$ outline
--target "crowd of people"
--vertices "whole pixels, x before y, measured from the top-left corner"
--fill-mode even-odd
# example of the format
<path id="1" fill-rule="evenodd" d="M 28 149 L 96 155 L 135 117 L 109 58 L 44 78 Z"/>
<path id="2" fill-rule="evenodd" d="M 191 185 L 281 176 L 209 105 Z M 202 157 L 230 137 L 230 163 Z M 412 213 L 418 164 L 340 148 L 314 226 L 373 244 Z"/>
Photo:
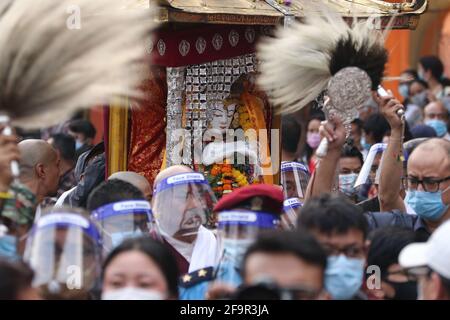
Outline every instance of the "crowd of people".
<path id="1" fill-rule="evenodd" d="M 280 165 L 280 185 L 254 184 L 238 188 L 217 200 L 205 176 L 187 166 L 177 165 L 160 170 L 152 186 L 145 177 L 135 172 L 123 171 L 106 176 L 104 143 L 94 144 L 96 129 L 89 121 L 82 119 L 73 120 L 42 132 L 40 140 L 0 134 L 0 299 L 202 300 L 207 299 L 309 299 L 361 300 L 370 299 L 450 299 L 450 174 L 450 85 L 444 76 L 444 67 L 438 57 L 421 57 L 417 70 L 405 70 L 398 89 L 404 101 L 397 100 L 392 93 L 383 97 L 374 92 L 372 99 L 359 109 L 359 117 L 352 122 L 349 137 L 339 116 L 326 121 L 323 112 L 312 108 L 298 120 L 291 116 L 282 119 L 282 161 Z M 328 139 L 328 153 L 320 158 L 316 153 L 323 138 Z M 11 166 L 14 161 L 18 163 L 20 174 L 15 176 Z M 404 118 L 397 115 L 399 109 L 404 109 Z"/>

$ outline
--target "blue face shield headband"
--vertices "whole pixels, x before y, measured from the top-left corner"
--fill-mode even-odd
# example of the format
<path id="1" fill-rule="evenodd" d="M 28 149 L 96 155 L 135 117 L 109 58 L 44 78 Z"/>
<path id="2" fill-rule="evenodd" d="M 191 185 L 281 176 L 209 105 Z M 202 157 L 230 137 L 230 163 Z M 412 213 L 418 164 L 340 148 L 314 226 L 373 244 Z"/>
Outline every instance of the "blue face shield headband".
<path id="1" fill-rule="evenodd" d="M 102 206 L 93 211 L 91 217 L 97 221 L 101 221 L 111 217 L 123 215 L 146 215 L 149 222 L 153 221 L 153 215 L 151 209 L 150 202 L 143 200 L 127 200 L 113 203 Z"/>
<path id="2" fill-rule="evenodd" d="M 233 225 L 252 226 L 264 229 L 274 229 L 279 223 L 279 217 L 276 215 L 271 213 L 263 212 L 230 211 L 224 211 L 219 213 L 218 220 L 218 228 L 222 229 L 226 226 Z"/>
<path id="3" fill-rule="evenodd" d="M 305 172 L 303 173 L 309 174 L 309 172 L 308 168 L 304 165 L 300 163 L 296 162 L 282 162 L 281 165 L 281 172 L 300 171 Z"/>
<path id="4" fill-rule="evenodd" d="M 33 227 L 31 234 L 32 235 L 39 230 L 46 229 L 52 227 L 62 227 L 67 228 L 72 227 L 79 228 L 94 241 L 97 245 L 101 245 L 101 240 L 100 235 L 97 229 L 90 221 L 83 217 L 79 215 L 70 213 L 55 213 L 41 217 Z"/>
<path id="5" fill-rule="evenodd" d="M 285 212 L 291 209 L 296 209 L 303 206 L 303 203 L 297 198 L 290 198 L 285 200 L 284 199 L 283 206 L 283 211 L 285 211 Z"/>
<path id="6" fill-rule="evenodd" d="M 179 185 L 189 184 L 193 183 L 200 184 L 209 184 L 205 178 L 202 174 L 198 173 L 183 173 L 185 174 L 180 174 L 169 177 L 165 179 L 158 183 L 153 193 L 154 198 L 156 194 L 168 189 L 170 189 Z"/>

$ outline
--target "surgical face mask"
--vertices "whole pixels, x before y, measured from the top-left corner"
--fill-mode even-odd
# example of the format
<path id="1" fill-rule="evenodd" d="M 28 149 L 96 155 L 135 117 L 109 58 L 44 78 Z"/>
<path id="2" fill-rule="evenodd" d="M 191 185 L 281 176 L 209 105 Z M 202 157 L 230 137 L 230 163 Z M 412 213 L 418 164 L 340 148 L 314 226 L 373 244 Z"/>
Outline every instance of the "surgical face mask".
<path id="1" fill-rule="evenodd" d="M 358 176 L 356 173 L 352 173 L 348 174 L 339 174 L 339 191 L 343 193 L 348 196 L 353 196 L 356 192 L 356 188 L 354 187 L 356 180 Z"/>
<path id="2" fill-rule="evenodd" d="M 433 119 L 435 120 L 429 120 L 425 121 L 425 124 L 431 127 L 435 130 L 438 137 L 443 137 L 447 132 L 447 126 L 445 122 L 441 120 Z"/>
<path id="3" fill-rule="evenodd" d="M 216 281 L 220 282 L 225 283 L 234 287 L 238 287 L 242 283 L 242 279 L 239 273 L 239 269 L 241 265 L 243 257 L 247 249 L 254 241 L 250 239 L 228 239 L 224 238 L 222 243 L 223 245 L 223 255 L 221 260 L 218 265 L 217 272 Z"/>
<path id="4" fill-rule="evenodd" d="M 111 234 L 111 239 L 113 247 L 117 247 L 119 245 L 126 239 L 131 238 L 135 238 L 139 237 L 143 235 L 143 232 L 139 229 L 138 229 L 134 231 L 118 232 L 116 232 Z"/>
<path id="5" fill-rule="evenodd" d="M 11 235 L 4 235 L 0 237 L 0 257 L 2 257 L 6 258 L 10 260 L 17 260 L 19 257 L 17 251 L 17 238 Z"/>
<path id="6" fill-rule="evenodd" d="M 134 287 L 125 287 L 120 289 L 110 290 L 102 293 L 101 299 L 104 300 L 163 300 L 165 299 L 163 294 L 157 290 L 145 289 Z"/>
<path id="7" fill-rule="evenodd" d="M 391 298 L 386 298 L 389 300 L 416 300 L 418 295 L 418 286 L 417 281 L 409 281 L 400 283 L 388 281 L 389 280 L 385 280 L 386 282 L 394 288 L 395 292 L 394 296 Z"/>
<path id="8" fill-rule="evenodd" d="M 327 262 L 327 267 L 325 273 L 325 287 L 334 299 L 341 300 L 347 300 L 352 298 L 358 291 L 362 285 L 364 270 L 364 259 L 349 258 L 341 254 L 342 255 L 328 257 Z"/>
<path id="9" fill-rule="evenodd" d="M 321 140 L 320 134 L 318 133 L 307 133 L 307 143 L 312 149 L 316 149 L 319 145 Z"/>
<path id="10" fill-rule="evenodd" d="M 362 148 L 365 150 L 369 151 L 371 147 L 371 144 L 367 143 L 365 136 L 362 136 L 360 143 Z"/>
<path id="11" fill-rule="evenodd" d="M 76 140 L 75 143 L 75 149 L 77 150 L 81 148 L 84 144 L 84 143 L 78 140 Z"/>
<path id="12" fill-rule="evenodd" d="M 253 239 L 229 239 L 225 238 L 222 242 L 223 246 L 224 258 L 224 260 L 230 260 L 237 264 L 238 265 L 240 264 L 245 253 L 247 249 L 254 241 Z"/>
<path id="13" fill-rule="evenodd" d="M 450 205 L 444 205 L 442 198 L 442 194 L 450 188 L 445 189 L 447 190 L 435 192 L 430 192 L 414 190 L 408 190 L 406 196 L 405 201 L 416 213 L 420 217 L 427 220 L 434 221 L 438 221 L 444 214 L 448 209 Z"/>
<path id="14" fill-rule="evenodd" d="M 418 74 L 418 79 L 424 81 L 426 81 L 424 75 L 422 71 L 419 71 Z"/>
<path id="15" fill-rule="evenodd" d="M 401 84 L 400 86 L 399 84 L 398 90 L 400 94 L 403 98 L 407 98 L 409 95 L 409 85 L 407 84 Z"/>
<path id="16" fill-rule="evenodd" d="M 428 100 L 426 91 L 424 91 L 422 92 L 417 94 L 412 97 L 411 98 L 411 103 L 415 105 L 422 108 L 423 107 L 427 104 Z"/>

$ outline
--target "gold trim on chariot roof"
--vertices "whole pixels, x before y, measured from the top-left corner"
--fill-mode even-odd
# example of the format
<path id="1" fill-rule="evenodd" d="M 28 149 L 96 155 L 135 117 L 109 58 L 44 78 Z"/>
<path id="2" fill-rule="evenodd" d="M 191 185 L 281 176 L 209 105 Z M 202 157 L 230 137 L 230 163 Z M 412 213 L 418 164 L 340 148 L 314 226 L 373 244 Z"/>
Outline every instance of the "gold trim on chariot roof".
<path id="1" fill-rule="evenodd" d="M 170 10 L 180 10 L 187 13 L 214 14 L 234 14 L 245 15 L 268 16 L 281 16 L 283 15 L 264 0 L 166 0 L 149 0 L 157 3 L 159 6 L 168 8 Z M 326 5 L 345 16 L 350 16 L 366 17 L 375 14 L 385 15 L 404 14 L 421 14 L 425 12 L 428 4 L 428 0 L 408 0 L 411 2 L 401 2 L 395 3 L 378 0 L 327 0 Z M 299 17 L 303 16 L 305 7 L 312 3 L 320 1 L 310 0 L 292 0 L 289 8 L 294 15 Z"/>
<path id="2" fill-rule="evenodd" d="M 164 22 L 195 23 L 224 24 L 272 25 L 280 24 L 284 18 L 283 14 L 263 0 L 147 0 L 160 6 L 159 21 Z M 366 18 L 373 15 L 378 15 L 382 17 L 388 17 L 397 16 L 394 20 L 394 29 L 416 29 L 419 20 L 418 16 L 426 11 L 428 4 L 428 0 L 411 0 L 410 2 L 394 3 L 378 0 L 329 0 L 325 3 L 335 11 L 349 18 L 355 17 L 360 18 Z M 295 17 L 300 18 L 304 16 L 305 7 L 316 0 L 292 0 L 292 4 L 288 7 L 290 11 Z"/>

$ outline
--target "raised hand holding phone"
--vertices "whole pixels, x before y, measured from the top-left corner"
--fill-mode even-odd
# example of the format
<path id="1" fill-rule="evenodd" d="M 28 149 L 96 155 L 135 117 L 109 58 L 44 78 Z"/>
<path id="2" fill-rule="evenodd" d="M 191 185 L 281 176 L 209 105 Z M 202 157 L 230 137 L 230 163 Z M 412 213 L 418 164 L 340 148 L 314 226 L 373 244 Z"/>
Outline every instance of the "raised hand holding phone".
<path id="1" fill-rule="evenodd" d="M 380 85 L 379 84 L 377 92 L 380 97 L 383 98 L 390 96 L 392 96 Z M 404 119 L 405 111 L 402 107 L 402 109 L 397 110 L 397 114 L 403 121 Z"/>

